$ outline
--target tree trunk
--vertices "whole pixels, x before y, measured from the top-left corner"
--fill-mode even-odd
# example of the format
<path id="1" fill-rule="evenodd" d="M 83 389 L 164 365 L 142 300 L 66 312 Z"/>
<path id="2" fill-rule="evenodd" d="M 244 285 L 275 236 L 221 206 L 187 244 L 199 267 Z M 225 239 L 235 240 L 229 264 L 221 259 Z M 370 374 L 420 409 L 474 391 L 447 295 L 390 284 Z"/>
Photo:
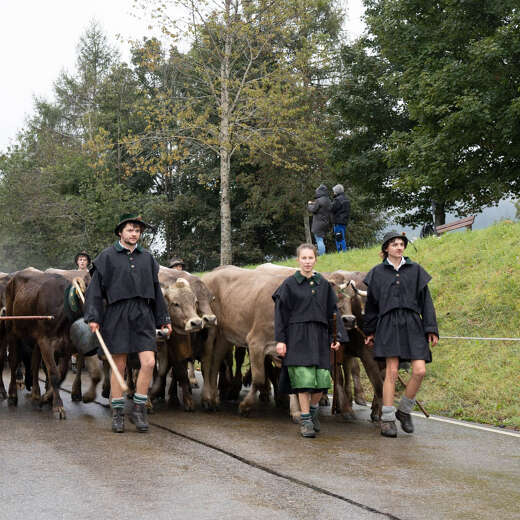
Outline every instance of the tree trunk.
<path id="1" fill-rule="evenodd" d="M 226 32 L 224 53 L 221 64 L 221 102 L 220 111 L 221 113 L 219 142 L 220 162 L 220 205 L 221 227 L 221 242 L 220 265 L 232 264 L 231 212 L 229 189 L 230 181 L 230 155 L 231 151 L 230 140 L 230 116 L 229 83 L 231 46 L 230 23 L 230 0 L 226 0 Z"/>
<path id="2" fill-rule="evenodd" d="M 311 244 L 312 244 L 312 240 L 310 227 L 309 220 L 309 213 L 307 209 L 308 208 L 305 208 L 303 217 L 304 221 L 305 241 L 306 243 Z"/>
<path id="3" fill-rule="evenodd" d="M 445 223 L 446 215 L 445 210 L 445 206 L 443 202 L 436 201 L 432 201 L 432 207 L 434 218 L 434 225 L 437 226 L 444 225 Z"/>

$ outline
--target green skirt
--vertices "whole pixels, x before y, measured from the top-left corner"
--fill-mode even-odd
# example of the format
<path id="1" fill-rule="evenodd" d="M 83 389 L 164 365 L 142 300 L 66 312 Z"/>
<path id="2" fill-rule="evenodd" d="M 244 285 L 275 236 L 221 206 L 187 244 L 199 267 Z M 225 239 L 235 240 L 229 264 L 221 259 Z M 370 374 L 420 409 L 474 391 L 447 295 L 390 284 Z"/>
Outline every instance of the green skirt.
<path id="1" fill-rule="evenodd" d="M 314 366 L 288 366 L 287 368 L 292 389 L 296 393 L 310 391 L 308 392 L 325 391 L 331 387 L 331 378 L 330 371 L 326 369 L 321 369 Z"/>

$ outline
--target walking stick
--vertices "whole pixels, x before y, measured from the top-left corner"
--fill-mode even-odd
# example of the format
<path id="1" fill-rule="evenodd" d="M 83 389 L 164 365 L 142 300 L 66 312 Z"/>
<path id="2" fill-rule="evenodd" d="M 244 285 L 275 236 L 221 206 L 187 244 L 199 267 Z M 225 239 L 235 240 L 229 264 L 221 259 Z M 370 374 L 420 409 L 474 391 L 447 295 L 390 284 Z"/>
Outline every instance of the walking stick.
<path id="1" fill-rule="evenodd" d="M 121 387 L 123 392 L 128 391 L 128 387 L 126 383 L 120 373 L 103 339 L 99 330 L 96 330 L 95 333 L 110 366 L 118 382 Z M 85 298 L 81 289 L 75 278 L 72 283 L 76 291 L 83 303 L 85 303 Z"/>
<path id="2" fill-rule="evenodd" d="M 338 382 L 337 371 L 337 352 L 335 349 L 333 352 L 333 363 L 334 365 L 333 370 L 334 384 L 333 388 L 333 392 L 332 413 L 333 415 L 338 413 L 338 409 L 337 386 Z M 333 313 L 332 324 L 332 329 L 333 343 L 337 343 L 337 324 L 336 320 L 337 316 L 336 313 Z"/>
<path id="3" fill-rule="evenodd" d="M 416 400 L 417 405 L 421 411 L 425 416 L 425 417 L 429 418 L 430 414 L 425 409 L 420 401 Z M 359 326 L 356 325 L 355 329 L 361 334 L 363 338 L 366 338 L 366 335 Z M 401 384 L 406 388 L 407 385 L 398 372 L 398 379 Z"/>

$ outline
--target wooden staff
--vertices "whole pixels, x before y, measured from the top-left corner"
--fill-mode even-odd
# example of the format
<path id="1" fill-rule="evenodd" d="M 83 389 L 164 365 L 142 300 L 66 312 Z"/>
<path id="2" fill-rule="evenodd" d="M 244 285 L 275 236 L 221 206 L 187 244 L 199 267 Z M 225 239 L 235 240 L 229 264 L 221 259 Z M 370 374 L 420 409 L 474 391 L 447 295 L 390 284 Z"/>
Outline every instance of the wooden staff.
<path id="1" fill-rule="evenodd" d="M 424 415 L 429 419 L 430 415 L 426 410 L 420 401 L 416 400 L 416 403 L 419 408 Z M 366 338 L 366 335 L 359 326 L 356 325 L 356 330 L 361 334 L 364 339 Z M 407 385 L 398 372 L 398 379 L 401 384 L 406 388 Z"/>
<path id="2" fill-rule="evenodd" d="M 99 330 L 96 330 L 95 333 L 110 366 L 118 382 L 121 387 L 123 392 L 128 391 L 128 387 L 126 383 L 120 373 L 103 339 Z M 78 295 L 84 304 L 85 302 L 85 298 L 81 289 L 75 278 L 72 283 Z"/>
<path id="3" fill-rule="evenodd" d="M 40 316 L 37 315 L 33 316 L 0 316 L 0 320 L 54 320 L 56 316 L 49 315 L 51 316 Z"/>
<path id="4" fill-rule="evenodd" d="M 334 381 L 333 392 L 332 413 L 333 415 L 338 413 L 337 384 L 338 384 L 337 369 L 337 353 L 335 349 L 333 352 L 333 366 L 334 364 L 333 371 Z M 332 329 L 333 343 L 337 343 L 337 323 L 336 321 L 337 317 L 336 313 L 333 313 L 332 322 Z"/>

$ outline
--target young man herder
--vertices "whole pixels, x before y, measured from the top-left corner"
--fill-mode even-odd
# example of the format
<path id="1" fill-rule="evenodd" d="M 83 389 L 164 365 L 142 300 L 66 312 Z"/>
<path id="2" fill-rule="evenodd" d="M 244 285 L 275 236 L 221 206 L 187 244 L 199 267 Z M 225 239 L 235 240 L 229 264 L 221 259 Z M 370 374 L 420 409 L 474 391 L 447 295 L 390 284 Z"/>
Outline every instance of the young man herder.
<path id="1" fill-rule="evenodd" d="M 90 257 L 86 251 L 82 251 L 78 253 L 77 253 L 74 259 L 74 263 L 76 266 L 78 270 L 87 270 L 91 262 L 91 258 Z"/>
<path id="2" fill-rule="evenodd" d="M 185 265 L 182 259 L 174 257 L 173 257 L 169 260 L 168 267 L 170 268 L 182 271 L 185 269 Z"/>
<path id="3" fill-rule="evenodd" d="M 415 403 L 415 398 L 425 374 L 425 365 L 432 360 L 429 344 L 433 347 L 438 343 L 438 330 L 435 312 L 428 286 L 431 276 L 418 264 L 403 256 L 408 240 L 404 235 L 391 231 L 384 236 L 382 246 L 383 262 L 371 269 L 364 281 L 368 288 L 365 315 L 364 328 L 367 335 L 365 342 L 368 346 L 374 346 L 374 359 L 386 361 L 386 369 L 383 387 L 383 405 L 381 425 L 381 435 L 388 437 L 397 437 L 396 418 L 400 421 L 402 429 L 409 434 L 414 430 L 411 413 Z M 394 406 L 395 385 L 400 361 L 411 361 L 412 369 L 412 376 L 400 401 L 397 411 Z"/>
<path id="4" fill-rule="evenodd" d="M 331 285 L 318 273 L 313 271 L 317 258 L 316 246 L 309 244 L 302 244 L 297 249 L 297 255 L 299 270 L 283 282 L 273 295 L 275 303 L 275 331 L 276 351 L 283 359 L 283 366 L 280 381 L 280 393 L 297 393 L 301 411 L 301 423 L 300 432 L 303 437 L 315 437 L 315 432 L 320 431 L 319 414 L 319 402 L 323 392 L 331 387 L 330 362 L 330 349 L 337 350 L 340 346 L 339 342 L 348 342 L 348 336 L 343 327 L 337 308 L 337 297 Z M 337 323 L 338 341 L 332 342 L 331 326 L 334 312 L 338 318 Z"/>
<path id="5" fill-rule="evenodd" d="M 124 214 L 115 228 L 115 234 L 120 238 L 114 244 L 101 252 L 94 260 L 91 272 L 92 278 L 86 293 L 85 318 L 93 333 L 99 328 L 121 374 L 124 375 L 128 353 L 138 353 L 141 367 L 139 372 L 133 406 L 130 418 L 139 432 L 146 432 L 148 428 L 146 407 L 147 395 L 155 364 L 156 328 L 167 328 L 169 333 L 172 331 L 169 314 L 158 280 L 159 265 L 150 253 L 137 244 L 145 228 L 150 226 L 143 222 L 140 216 L 133 214 Z M 112 431 L 119 433 L 124 432 L 124 400 L 121 388 L 113 373 L 111 379 L 111 403 L 113 412 Z M 102 301 L 106 300 L 106 310 Z"/>

